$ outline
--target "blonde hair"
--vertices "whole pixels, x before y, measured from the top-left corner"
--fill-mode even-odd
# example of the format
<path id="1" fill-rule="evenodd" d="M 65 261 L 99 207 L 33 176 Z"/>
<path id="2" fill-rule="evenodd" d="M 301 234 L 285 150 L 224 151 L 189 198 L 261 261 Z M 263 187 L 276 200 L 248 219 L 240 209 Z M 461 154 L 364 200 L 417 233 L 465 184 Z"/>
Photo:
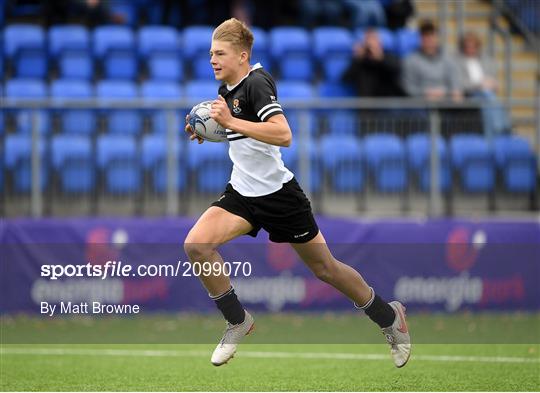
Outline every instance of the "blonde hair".
<path id="1" fill-rule="evenodd" d="M 473 42 L 476 46 L 477 51 L 481 51 L 482 47 L 482 42 L 479 36 L 479 35 L 472 31 L 467 31 L 460 37 L 459 44 L 459 48 L 461 52 L 463 52 L 465 48 L 465 46 L 468 41 Z"/>
<path id="2" fill-rule="evenodd" d="M 212 36 L 212 40 L 223 41 L 229 42 L 236 47 L 246 51 L 250 58 L 254 39 L 253 34 L 245 23 L 235 18 L 230 18 L 219 25 L 214 31 Z"/>

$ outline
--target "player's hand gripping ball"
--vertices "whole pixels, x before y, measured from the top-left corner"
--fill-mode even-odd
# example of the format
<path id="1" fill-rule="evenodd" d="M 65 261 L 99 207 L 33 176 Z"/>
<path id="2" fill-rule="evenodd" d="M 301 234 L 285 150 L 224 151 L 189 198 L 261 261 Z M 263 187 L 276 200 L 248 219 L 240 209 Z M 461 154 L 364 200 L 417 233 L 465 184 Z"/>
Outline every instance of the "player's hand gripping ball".
<path id="1" fill-rule="evenodd" d="M 226 130 L 213 119 L 210 116 L 212 101 L 205 101 L 194 106 L 188 116 L 188 124 L 195 135 L 205 140 L 212 142 L 222 142 L 227 140 Z"/>

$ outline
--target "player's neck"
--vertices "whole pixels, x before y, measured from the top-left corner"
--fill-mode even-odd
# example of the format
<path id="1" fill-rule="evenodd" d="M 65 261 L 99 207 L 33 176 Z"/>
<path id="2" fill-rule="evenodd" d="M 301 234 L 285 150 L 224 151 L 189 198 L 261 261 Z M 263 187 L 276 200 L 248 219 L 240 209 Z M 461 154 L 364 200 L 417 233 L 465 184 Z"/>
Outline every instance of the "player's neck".
<path id="1" fill-rule="evenodd" d="M 248 75 L 251 69 L 251 67 L 248 63 L 244 66 L 242 66 L 234 76 L 230 78 L 230 80 L 225 81 L 228 86 L 234 86 L 236 85 L 243 79 Z"/>

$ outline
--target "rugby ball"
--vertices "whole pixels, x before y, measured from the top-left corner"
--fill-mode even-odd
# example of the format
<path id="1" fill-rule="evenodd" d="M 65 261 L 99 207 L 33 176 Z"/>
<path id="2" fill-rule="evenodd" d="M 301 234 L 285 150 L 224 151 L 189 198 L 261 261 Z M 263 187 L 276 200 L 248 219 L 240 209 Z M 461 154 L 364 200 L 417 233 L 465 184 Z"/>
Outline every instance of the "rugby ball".
<path id="1" fill-rule="evenodd" d="M 196 135 L 210 142 L 222 142 L 227 140 L 226 130 L 210 117 L 210 113 L 212 101 L 204 101 L 194 106 L 189 113 L 189 124 Z"/>

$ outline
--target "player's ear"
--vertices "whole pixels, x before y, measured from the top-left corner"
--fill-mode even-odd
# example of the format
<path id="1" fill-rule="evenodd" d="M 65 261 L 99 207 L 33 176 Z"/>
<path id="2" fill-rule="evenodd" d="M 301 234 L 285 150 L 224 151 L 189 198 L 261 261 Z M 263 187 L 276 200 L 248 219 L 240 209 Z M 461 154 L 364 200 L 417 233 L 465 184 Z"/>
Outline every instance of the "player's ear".
<path id="1" fill-rule="evenodd" d="M 246 51 L 242 51 L 240 54 L 240 59 L 239 64 L 241 65 L 246 62 L 249 61 L 249 57 L 247 52 Z"/>

